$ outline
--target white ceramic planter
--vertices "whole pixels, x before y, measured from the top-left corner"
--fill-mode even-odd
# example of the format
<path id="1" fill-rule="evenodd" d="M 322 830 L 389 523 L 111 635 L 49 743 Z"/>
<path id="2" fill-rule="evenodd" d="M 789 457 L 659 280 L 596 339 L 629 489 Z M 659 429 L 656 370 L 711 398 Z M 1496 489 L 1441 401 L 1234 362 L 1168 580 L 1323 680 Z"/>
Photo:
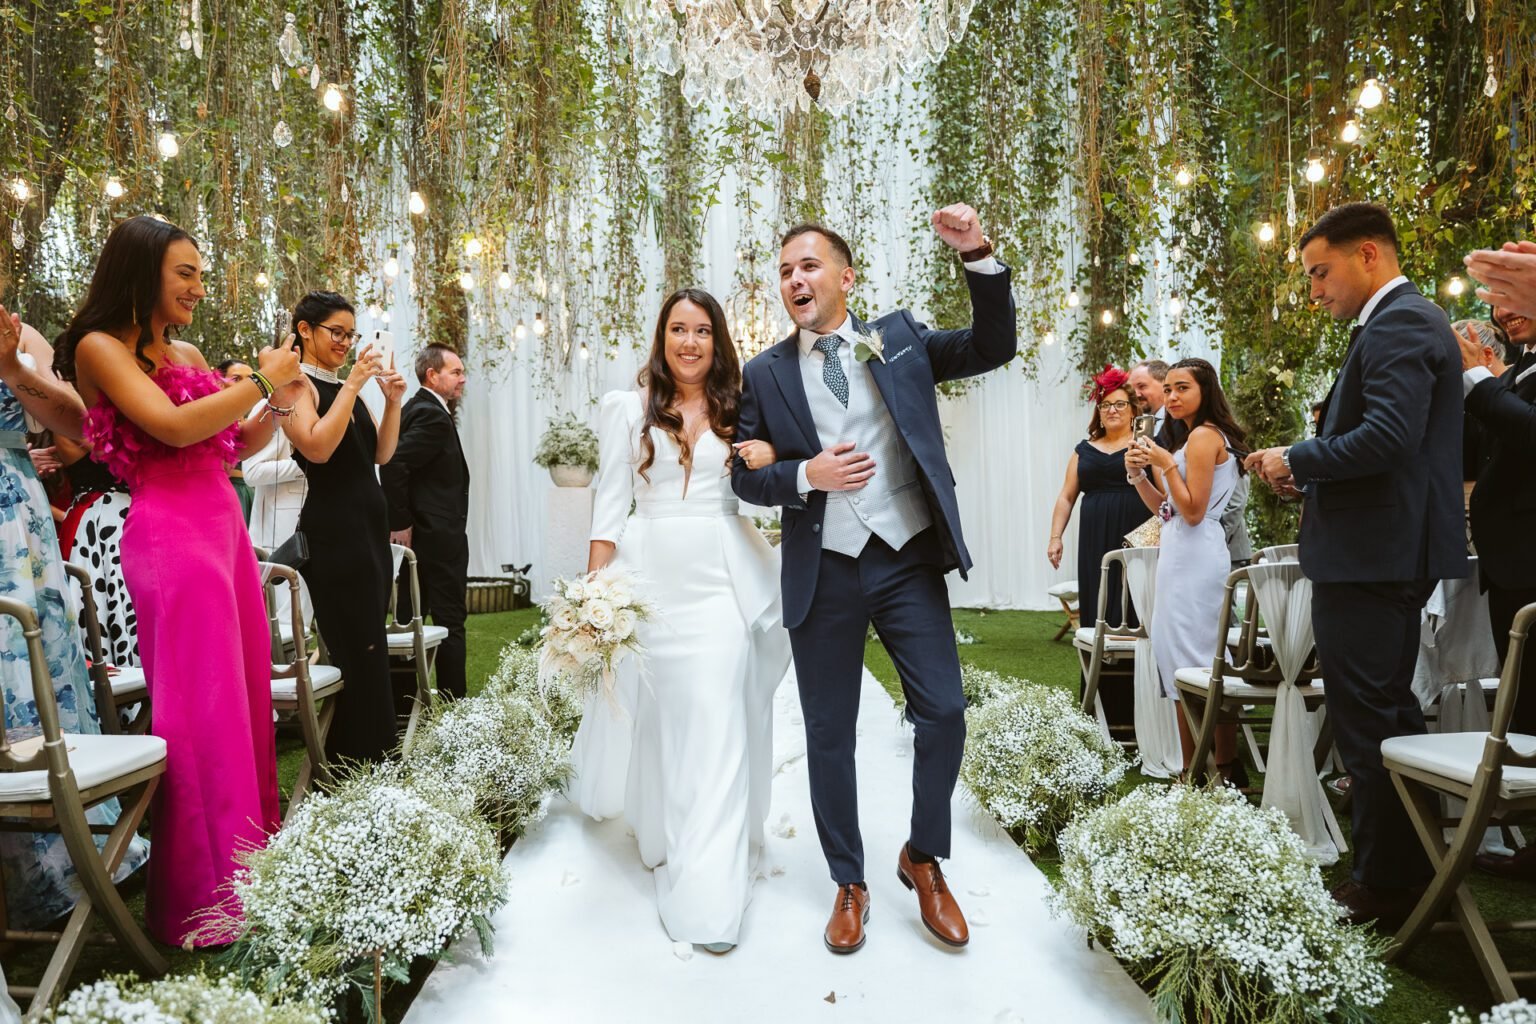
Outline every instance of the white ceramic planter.
<path id="1" fill-rule="evenodd" d="M 592 482 L 593 472 L 584 466 L 556 465 L 548 468 L 556 487 L 586 487 Z"/>

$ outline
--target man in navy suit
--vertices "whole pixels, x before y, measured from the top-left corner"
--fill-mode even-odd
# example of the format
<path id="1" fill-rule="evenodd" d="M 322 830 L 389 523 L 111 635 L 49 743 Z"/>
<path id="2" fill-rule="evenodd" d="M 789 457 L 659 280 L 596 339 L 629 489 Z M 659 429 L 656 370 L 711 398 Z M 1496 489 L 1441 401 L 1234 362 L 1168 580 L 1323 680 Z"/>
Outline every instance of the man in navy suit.
<path id="1" fill-rule="evenodd" d="M 783 507 L 782 582 L 784 624 L 790 633 L 807 736 L 807 758 L 815 825 L 838 892 L 823 941 L 834 954 L 861 949 L 869 905 L 857 811 L 854 747 L 866 631 L 872 621 L 900 676 L 914 733 L 913 808 L 909 837 L 896 858 L 899 881 L 918 895 L 920 916 L 931 933 L 949 946 L 965 946 L 969 930 L 936 862 L 950 854 L 950 802 L 963 753 L 965 704 L 944 573 L 972 565 L 962 536 L 952 472 L 947 462 L 935 390 L 937 383 L 987 372 L 1008 362 L 1018 350 L 1009 271 L 995 260 L 973 209 L 962 204 L 936 211 L 931 221 L 941 240 L 961 255 L 973 304 L 973 326 L 958 330 L 930 330 L 904 310 L 867 324 L 848 314 L 847 297 L 857 278 L 849 246 L 838 234 L 816 224 L 795 226 L 783 239 L 779 269 L 780 294 L 797 331 L 745 366 L 737 442 L 760 438 L 774 446 L 777 461 L 763 469 L 738 460 L 732 471 L 735 493 L 754 505 Z"/>
<path id="2" fill-rule="evenodd" d="M 1307 498 L 1300 533 L 1300 562 L 1313 587 L 1313 622 L 1329 713 L 1344 766 L 1353 780 L 1352 835 L 1355 850 L 1353 878 L 1334 892 L 1356 923 L 1374 920 L 1394 929 L 1407 916 L 1432 873 L 1380 756 L 1380 744 L 1389 737 L 1425 733 L 1424 719 L 1410 685 L 1417 657 L 1422 608 L 1437 580 L 1467 576 L 1462 477 L 1462 359 L 1457 339 L 1444 312 L 1423 296 L 1399 271 L 1397 237 L 1389 213 L 1377 204 L 1349 203 L 1329 211 L 1299 240 L 1302 263 L 1311 281 L 1311 298 L 1338 320 L 1356 320 L 1349 350 L 1326 400 L 1317 438 L 1252 454 L 1247 464 L 1280 491 L 1303 490 Z"/>

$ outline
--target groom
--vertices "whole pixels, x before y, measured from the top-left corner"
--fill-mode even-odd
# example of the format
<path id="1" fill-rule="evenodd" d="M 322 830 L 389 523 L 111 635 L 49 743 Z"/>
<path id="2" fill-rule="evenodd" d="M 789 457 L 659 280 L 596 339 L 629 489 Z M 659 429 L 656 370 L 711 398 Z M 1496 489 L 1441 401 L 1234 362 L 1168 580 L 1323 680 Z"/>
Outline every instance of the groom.
<path id="1" fill-rule="evenodd" d="M 834 954 L 860 950 L 870 904 L 857 811 L 855 736 L 866 633 L 871 620 L 898 670 L 915 734 L 912 820 L 896 866 L 901 883 L 916 892 L 922 921 L 936 938 L 956 948 L 968 942 L 967 925 L 936 860 L 950 855 L 950 803 L 963 752 L 965 706 L 944 573 L 972 566 L 962 537 L 953 479 L 946 456 L 934 385 L 998 368 L 1015 355 L 1017 343 L 1008 269 L 995 260 L 973 209 L 961 203 L 932 214 L 933 229 L 963 259 L 973 307 L 972 327 L 948 331 L 928 329 L 903 310 L 867 324 L 847 314 L 847 297 L 857 278 L 848 243 L 821 225 L 801 224 L 784 235 L 779 266 L 780 294 L 797 331 L 745 366 L 737 440 L 765 439 L 778 453 L 774 465 L 754 471 L 739 458 L 733 468 L 733 489 L 746 502 L 783 508 L 782 579 L 784 625 L 789 629 L 806 729 L 811 796 L 818 835 L 838 891 L 823 941 Z"/>

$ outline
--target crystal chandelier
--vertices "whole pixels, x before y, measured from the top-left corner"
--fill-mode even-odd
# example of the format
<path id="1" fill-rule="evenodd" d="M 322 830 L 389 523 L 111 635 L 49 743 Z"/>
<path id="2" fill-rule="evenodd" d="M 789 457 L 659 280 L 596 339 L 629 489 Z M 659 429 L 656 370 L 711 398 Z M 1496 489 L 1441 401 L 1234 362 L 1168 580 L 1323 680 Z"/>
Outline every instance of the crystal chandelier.
<path id="1" fill-rule="evenodd" d="M 925 66 L 941 59 L 950 45 L 962 38 L 975 0 L 624 0 L 624 13 L 637 61 L 668 74 L 681 73 L 684 99 L 696 107 L 707 97 L 721 97 L 733 105 L 759 109 L 809 109 L 813 102 L 834 110 L 904 78 L 915 77 Z"/>

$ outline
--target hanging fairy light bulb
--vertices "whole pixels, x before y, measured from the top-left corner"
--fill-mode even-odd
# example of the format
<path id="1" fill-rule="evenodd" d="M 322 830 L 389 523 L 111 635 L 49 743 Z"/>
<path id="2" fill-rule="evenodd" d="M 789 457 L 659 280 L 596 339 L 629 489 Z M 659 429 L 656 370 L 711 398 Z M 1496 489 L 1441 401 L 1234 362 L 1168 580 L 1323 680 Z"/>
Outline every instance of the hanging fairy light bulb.
<path id="1" fill-rule="evenodd" d="M 179 143 L 174 133 L 170 131 L 169 127 L 165 127 L 159 136 L 157 142 L 157 150 L 163 159 L 173 159 L 179 155 Z"/>
<path id="2" fill-rule="evenodd" d="M 459 285 L 463 291 L 468 292 L 474 290 L 476 283 L 475 279 L 471 271 L 465 267 L 459 278 Z"/>
<path id="3" fill-rule="evenodd" d="M 383 266 L 383 272 L 386 279 L 390 281 L 395 280 L 400 271 L 400 266 L 398 258 L 398 251 L 392 248 Z"/>
<path id="4" fill-rule="evenodd" d="M 1056 340 L 1055 335 L 1053 331 L 1047 330 L 1041 336 L 1041 344 L 1044 346 L 1050 346 L 1054 344 Z"/>
<path id="5" fill-rule="evenodd" d="M 1193 182 L 1193 177 L 1188 167 L 1180 166 L 1176 172 L 1175 177 L 1176 184 L 1181 187 L 1187 187 Z"/>
<path id="6" fill-rule="evenodd" d="M 265 271 L 259 271 L 255 276 L 253 283 L 258 290 L 266 291 L 270 285 L 270 279 Z"/>
<path id="7" fill-rule="evenodd" d="M 475 258 L 481 255 L 483 251 L 483 244 L 477 236 L 470 235 L 464 242 L 464 247 L 466 255 L 471 258 Z"/>
<path id="8" fill-rule="evenodd" d="M 528 329 L 522 318 L 519 318 L 513 330 L 513 335 L 516 340 L 521 340 L 527 337 Z"/>
<path id="9" fill-rule="evenodd" d="M 1359 106 L 1366 110 L 1375 109 L 1383 102 L 1384 94 L 1375 70 L 1373 66 L 1367 65 L 1365 69 L 1365 79 L 1362 85 L 1359 97 Z"/>
<path id="10" fill-rule="evenodd" d="M 26 203 L 32 198 L 33 192 L 29 183 L 22 176 L 16 176 L 9 184 L 9 191 L 16 200 L 21 203 Z"/>
<path id="11" fill-rule="evenodd" d="M 1351 144 L 1355 143 L 1359 140 L 1361 133 L 1361 128 L 1359 122 L 1353 118 L 1348 118 L 1344 124 L 1340 133 L 1340 138 L 1344 143 Z"/>
<path id="12" fill-rule="evenodd" d="M 1314 147 L 1309 152 L 1305 173 L 1305 177 L 1308 182 L 1315 184 L 1323 180 L 1326 173 L 1322 158 L 1322 151 Z"/>
<path id="13" fill-rule="evenodd" d="M 1080 304 L 1080 296 L 1074 285 L 1069 291 L 1066 298 L 1067 306 L 1075 308 Z"/>
<path id="14" fill-rule="evenodd" d="M 513 284 L 508 265 L 504 263 L 497 279 L 497 287 L 502 291 L 510 290 Z"/>
<path id="15" fill-rule="evenodd" d="M 383 309 L 376 303 L 370 303 L 367 310 L 369 316 L 372 320 L 379 321 L 383 316 Z"/>
<path id="16" fill-rule="evenodd" d="M 1168 302 L 1168 311 L 1171 317 L 1178 318 L 1181 314 L 1183 310 L 1183 303 L 1177 293 L 1173 293 Z"/>
<path id="17" fill-rule="evenodd" d="M 579 358 L 584 362 L 590 359 L 590 352 L 586 343 L 583 341 L 580 346 L 578 353 Z"/>
<path id="18" fill-rule="evenodd" d="M 1103 325 L 1107 327 L 1112 325 L 1114 321 L 1114 314 L 1112 310 L 1106 307 L 1102 312 L 1100 318 Z"/>
<path id="19" fill-rule="evenodd" d="M 547 324 L 541 313 L 536 313 L 532 329 L 536 337 L 543 337 L 547 330 Z"/>
<path id="20" fill-rule="evenodd" d="M 120 198 L 124 195 L 126 190 L 120 179 L 114 175 L 107 178 L 104 187 L 104 192 L 108 199 L 116 199 Z"/>
<path id="21" fill-rule="evenodd" d="M 419 192 L 414 190 L 409 193 L 408 206 L 409 212 L 413 215 L 419 216 L 425 213 L 427 208 L 426 201 Z"/>
<path id="22" fill-rule="evenodd" d="M 1257 235 L 1259 242 L 1264 244 L 1268 244 L 1274 241 L 1276 234 L 1275 228 L 1272 222 L 1267 221 L 1262 223 L 1258 230 Z"/>
<path id="23" fill-rule="evenodd" d="M 1460 276 L 1454 276 L 1447 282 L 1446 289 L 1447 293 L 1453 298 L 1460 297 L 1466 291 L 1466 283 Z"/>
<path id="24" fill-rule="evenodd" d="M 339 86 L 334 83 L 328 83 L 325 87 L 322 97 L 322 102 L 326 109 L 334 113 L 340 112 L 344 105 L 344 96 Z"/>

